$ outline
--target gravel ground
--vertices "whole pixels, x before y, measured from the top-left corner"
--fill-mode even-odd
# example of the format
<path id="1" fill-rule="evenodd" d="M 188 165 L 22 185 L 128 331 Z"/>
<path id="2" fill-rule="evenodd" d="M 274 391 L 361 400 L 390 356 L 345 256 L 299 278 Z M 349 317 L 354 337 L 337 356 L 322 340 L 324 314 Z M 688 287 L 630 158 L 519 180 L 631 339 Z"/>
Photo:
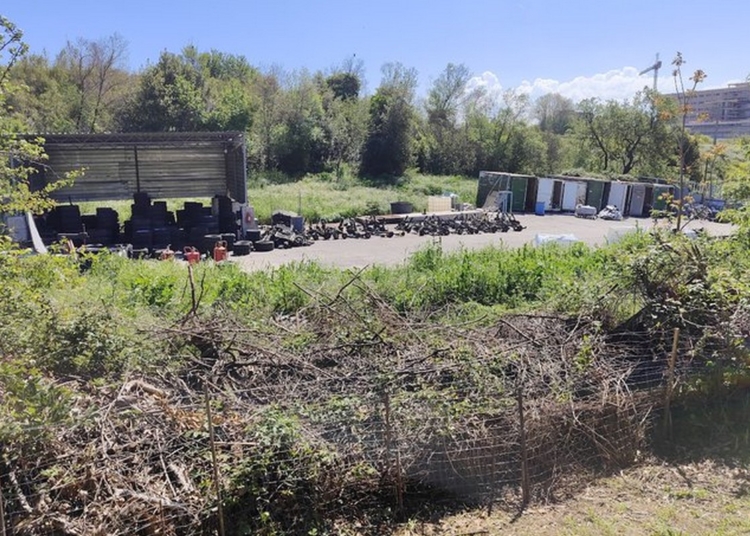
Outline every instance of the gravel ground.
<path id="1" fill-rule="evenodd" d="M 317 241 L 312 246 L 276 250 L 269 252 L 253 252 L 247 256 L 233 258 L 242 268 L 250 271 L 277 267 L 291 262 L 316 261 L 323 265 L 344 268 L 359 268 L 371 265 L 397 265 L 403 263 L 412 253 L 438 240 L 444 251 L 453 251 L 461 249 L 476 249 L 488 246 L 516 247 L 529 243 L 534 243 L 537 235 L 572 235 L 577 240 L 593 245 L 601 245 L 623 233 L 639 228 L 644 230 L 654 226 L 653 220 L 644 218 L 629 218 L 619 222 L 577 218 L 571 215 L 521 215 L 516 218 L 527 228 L 520 232 L 514 232 L 472 235 L 452 235 L 440 237 L 420 236 L 413 234 L 388 238 L 375 237 L 368 239 L 356 239 Z M 701 221 L 689 223 L 688 228 L 702 228 L 712 235 L 726 235 L 732 232 L 732 225 Z M 666 221 L 658 225 L 667 225 Z"/>

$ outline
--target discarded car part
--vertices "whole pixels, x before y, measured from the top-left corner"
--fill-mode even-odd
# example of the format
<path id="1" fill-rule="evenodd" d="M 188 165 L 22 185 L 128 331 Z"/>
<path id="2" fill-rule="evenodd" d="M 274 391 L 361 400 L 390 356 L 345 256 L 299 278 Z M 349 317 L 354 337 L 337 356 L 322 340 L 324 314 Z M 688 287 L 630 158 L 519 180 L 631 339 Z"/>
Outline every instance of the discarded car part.
<path id="1" fill-rule="evenodd" d="M 619 209 L 614 205 L 608 205 L 599 212 L 598 216 L 600 219 L 614 221 L 621 221 L 623 218 L 623 216 Z"/>
<path id="2" fill-rule="evenodd" d="M 254 243 L 262 239 L 262 233 L 261 229 L 248 229 L 245 234 L 245 239 L 250 241 Z"/>
<path id="3" fill-rule="evenodd" d="M 149 248 L 140 248 L 134 247 L 131 251 L 131 259 L 145 259 L 149 257 L 150 253 Z"/>
<path id="4" fill-rule="evenodd" d="M 132 249 L 133 249 L 131 244 L 116 244 L 112 246 L 109 246 L 108 249 L 111 254 L 116 255 L 127 258 L 132 258 Z"/>

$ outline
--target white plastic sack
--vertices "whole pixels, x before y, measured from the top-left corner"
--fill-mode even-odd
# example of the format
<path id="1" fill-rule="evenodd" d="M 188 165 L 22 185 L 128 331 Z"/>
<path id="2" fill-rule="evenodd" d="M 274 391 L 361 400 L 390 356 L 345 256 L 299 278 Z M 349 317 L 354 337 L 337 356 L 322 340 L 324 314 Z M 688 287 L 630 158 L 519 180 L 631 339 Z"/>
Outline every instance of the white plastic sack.
<path id="1" fill-rule="evenodd" d="M 535 235 L 535 244 L 538 245 L 549 243 L 569 244 L 574 243 L 579 241 L 574 234 L 542 234 L 540 233 Z"/>
<path id="2" fill-rule="evenodd" d="M 608 243 L 614 243 L 620 240 L 624 236 L 630 233 L 638 232 L 639 228 L 636 226 L 620 226 L 616 227 L 610 227 L 607 234 L 606 239 Z"/>

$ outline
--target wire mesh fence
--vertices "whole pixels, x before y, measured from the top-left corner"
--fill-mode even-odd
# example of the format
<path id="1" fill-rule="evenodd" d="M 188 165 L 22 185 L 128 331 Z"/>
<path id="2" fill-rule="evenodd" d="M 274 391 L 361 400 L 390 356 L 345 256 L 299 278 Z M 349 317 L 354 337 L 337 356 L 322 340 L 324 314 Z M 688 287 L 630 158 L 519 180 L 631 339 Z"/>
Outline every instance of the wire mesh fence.
<path id="1" fill-rule="evenodd" d="M 0 460 L 0 534 L 238 534 L 266 527 L 298 534 L 313 521 L 355 518 L 364 507 L 386 504 L 396 512 L 425 497 L 517 508 L 531 501 L 552 499 L 570 492 L 598 474 L 634 463 L 647 446 L 650 427 L 666 423 L 658 418 L 683 386 L 710 374 L 712 365 L 704 356 L 724 348 L 717 337 L 696 347 L 696 339 L 667 328 L 603 333 L 591 319 L 536 315 L 509 316 L 490 326 L 435 328 L 410 322 L 381 304 L 377 319 L 362 319 L 356 324 L 338 325 L 329 318 L 355 314 L 346 300 L 331 301 L 282 327 L 306 338 L 292 350 L 285 339 L 227 322 L 225 317 L 184 322 L 167 333 L 176 355 L 190 356 L 187 366 L 147 377 L 133 376 L 118 387 L 80 388 L 67 421 L 56 427 L 23 427 L 23 433 L 4 443 Z"/>

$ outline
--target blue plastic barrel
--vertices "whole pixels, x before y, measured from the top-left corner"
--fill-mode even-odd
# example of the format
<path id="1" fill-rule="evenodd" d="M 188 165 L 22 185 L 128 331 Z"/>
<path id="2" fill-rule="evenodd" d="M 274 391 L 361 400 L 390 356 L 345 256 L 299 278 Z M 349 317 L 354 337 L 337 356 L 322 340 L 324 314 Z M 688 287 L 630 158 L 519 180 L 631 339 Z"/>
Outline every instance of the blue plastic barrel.
<path id="1" fill-rule="evenodd" d="M 544 216 L 545 212 L 546 204 L 545 202 L 537 202 L 535 206 L 535 214 L 539 216 Z"/>

